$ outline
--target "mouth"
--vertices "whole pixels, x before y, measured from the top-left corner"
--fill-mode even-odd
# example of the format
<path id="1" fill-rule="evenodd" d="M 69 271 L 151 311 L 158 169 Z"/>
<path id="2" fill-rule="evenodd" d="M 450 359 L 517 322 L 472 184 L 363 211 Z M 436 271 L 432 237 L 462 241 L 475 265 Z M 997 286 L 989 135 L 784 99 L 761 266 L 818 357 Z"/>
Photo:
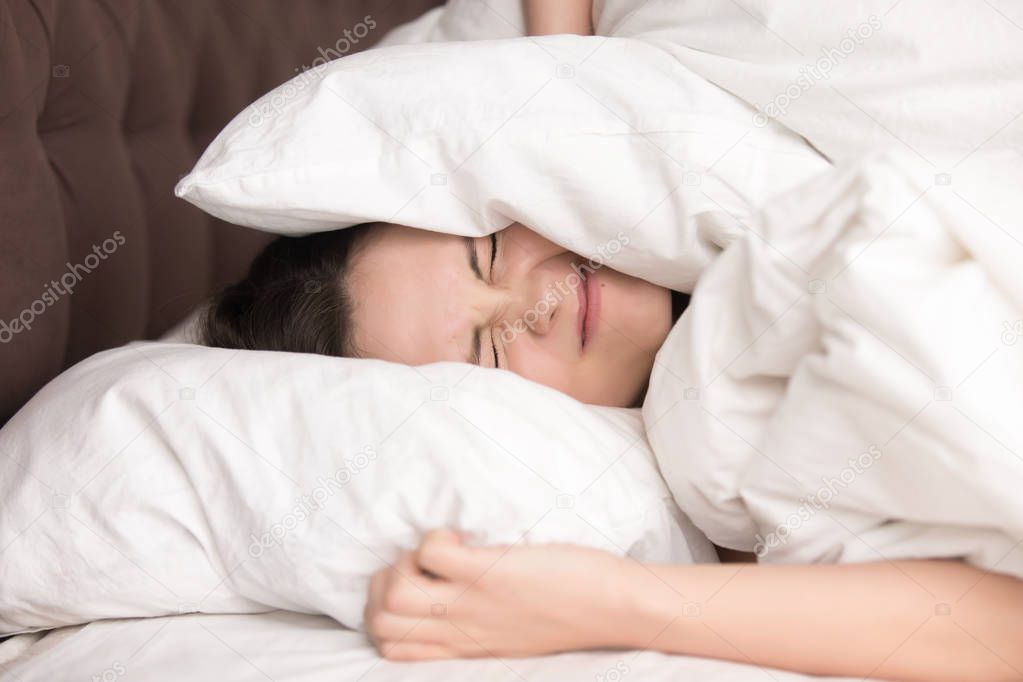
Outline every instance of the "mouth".
<path id="1" fill-rule="evenodd" d="M 578 306 L 577 321 L 581 350 L 585 351 L 588 344 L 592 342 L 599 318 L 600 302 L 600 291 L 595 272 L 587 272 L 581 269 L 579 272 L 581 280 L 577 288 Z"/>

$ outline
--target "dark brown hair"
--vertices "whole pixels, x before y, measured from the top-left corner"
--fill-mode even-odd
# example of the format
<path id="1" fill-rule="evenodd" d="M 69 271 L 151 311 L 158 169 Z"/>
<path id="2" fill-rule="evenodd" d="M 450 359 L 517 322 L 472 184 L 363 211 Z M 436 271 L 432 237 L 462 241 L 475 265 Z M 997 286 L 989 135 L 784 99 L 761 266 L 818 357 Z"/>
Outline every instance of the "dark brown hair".
<path id="1" fill-rule="evenodd" d="M 245 278 L 219 292 L 207 307 L 200 324 L 200 339 L 206 345 L 225 348 L 298 352 L 350 357 L 355 355 L 351 321 L 353 305 L 345 275 L 353 254 L 375 223 L 367 223 L 348 228 L 300 237 L 281 237 L 268 244 L 253 262 Z"/>

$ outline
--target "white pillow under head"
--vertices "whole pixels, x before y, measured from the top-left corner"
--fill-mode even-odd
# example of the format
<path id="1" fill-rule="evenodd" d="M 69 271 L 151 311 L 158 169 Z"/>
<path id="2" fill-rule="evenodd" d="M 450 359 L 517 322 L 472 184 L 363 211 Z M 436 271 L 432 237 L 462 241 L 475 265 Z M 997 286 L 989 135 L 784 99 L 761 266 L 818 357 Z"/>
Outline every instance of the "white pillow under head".
<path id="1" fill-rule="evenodd" d="M 45 386 L 0 432 L 0 635 L 105 618 L 155 616 L 183 612 L 252 612 L 279 609 L 328 614 L 348 626 L 360 627 L 368 577 L 434 526 L 461 529 L 472 543 L 571 541 L 650 561 L 716 561 L 712 546 L 680 513 L 657 471 L 637 410 L 588 406 L 507 372 L 449 362 L 421 367 L 313 355 L 229 350 L 182 344 L 136 343 L 89 357 Z"/>

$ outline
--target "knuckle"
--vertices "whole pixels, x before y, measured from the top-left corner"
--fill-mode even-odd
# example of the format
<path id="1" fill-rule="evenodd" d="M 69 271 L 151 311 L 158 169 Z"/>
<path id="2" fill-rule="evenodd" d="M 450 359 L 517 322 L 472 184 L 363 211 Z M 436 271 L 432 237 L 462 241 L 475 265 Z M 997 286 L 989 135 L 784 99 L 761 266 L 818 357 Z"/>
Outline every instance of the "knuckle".
<path id="1" fill-rule="evenodd" d="M 387 643 L 382 645 L 380 649 L 382 657 L 388 660 L 397 661 L 402 660 L 402 651 L 400 646 L 396 643 Z"/>
<path id="2" fill-rule="evenodd" d="M 433 536 L 428 535 L 420 548 L 418 557 L 420 566 L 424 568 L 436 567 L 441 559 L 441 555 L 443 552 L 443 545 L 432 538 Z"/>
<path id="3" fill-rule="evenodd" d="M 391 612 L 398 613 L 404 612 L 409 607 L 409 599 L 407 595 L 407 589 L 404 585 L 404 581 L 400 581 L 391 585 L 385 592 L 383 596 L 383 605 L 386 610 Z"/>
<path id="4" fill-rule="evenodd" d="M 385 614 L 378 612 L 371 615 L 365 624 L 369 633 L 374 640 L 382 642 L 386 640 L 389 634 L 389 627 L 388 620 Z"/>

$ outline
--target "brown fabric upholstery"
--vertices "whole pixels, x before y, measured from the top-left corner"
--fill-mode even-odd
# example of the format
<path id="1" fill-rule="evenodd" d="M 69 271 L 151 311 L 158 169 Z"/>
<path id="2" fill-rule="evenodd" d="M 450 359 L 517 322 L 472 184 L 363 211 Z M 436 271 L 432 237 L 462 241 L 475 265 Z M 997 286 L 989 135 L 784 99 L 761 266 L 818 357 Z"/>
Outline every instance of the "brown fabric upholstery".
<path id="1" fill-rule="evenodd" d="M 352 52 L 369 46 L 391 28 L 440 3 L 429 0 L 0 0 L 0 281 L 0 424 L 7 419 L 39 388 L 66 367 L 97 351 L 163 333 L 219 285 L 239 277 L 267 236 L 213 220 L 172 195 L 173 187 L 219 130 L 251 101 L 339 46 Z M 375 26 L 361 40 L 351 31 L 368 17 Z"/>

